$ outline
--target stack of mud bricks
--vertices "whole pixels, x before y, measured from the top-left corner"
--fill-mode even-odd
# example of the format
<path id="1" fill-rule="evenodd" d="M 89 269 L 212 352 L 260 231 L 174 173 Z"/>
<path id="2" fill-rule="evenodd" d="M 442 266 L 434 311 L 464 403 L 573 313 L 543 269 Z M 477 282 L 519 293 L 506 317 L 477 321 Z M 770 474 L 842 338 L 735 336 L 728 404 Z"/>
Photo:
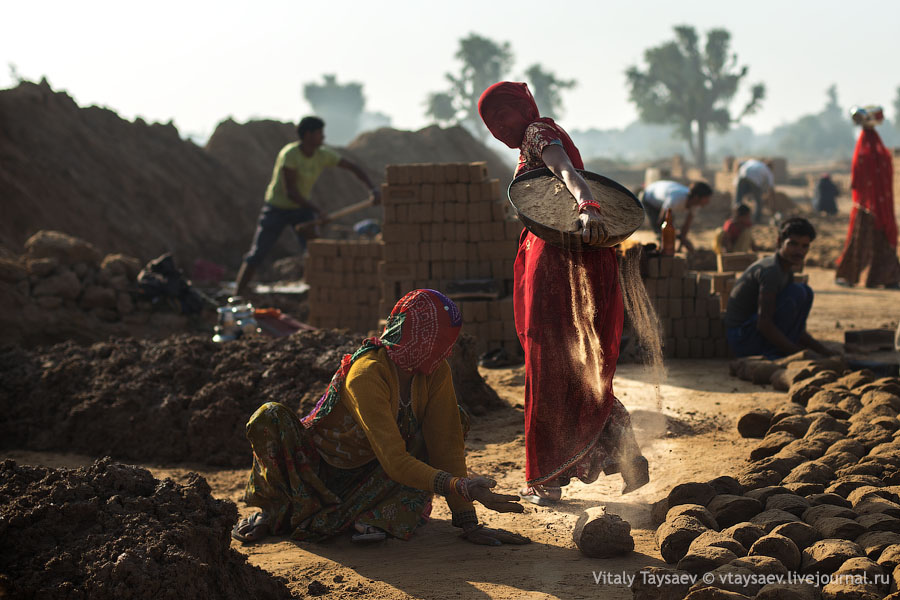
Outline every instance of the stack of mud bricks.
<path id="1" fill-rule="evenodd" d="M 687 271 L 685 258 L 678 256 L 657 256 L 648 258 L 644 284 L 659 317 L 664 355 L 668 358 L 708 358 L 729 356 L 722 315 L 722 296 L 713 290 L 714 278 Z"/>
<path id="2" fill-rule="evenodd" d="M 521 224 L 509 216 L 506 203 L 501 200 L 501 188 L 498 180 L 488 178 L 486 164 L 482 162 L 387 165 L 382 194 L 385 216 L 382 232 L 384 252 L 378 271 L 382 284 L 380 311 L 385 317 L 401 296 L 412 289 L 429 288 L 445 291 L 452 282 L 462 280 L 494 280 L 499 288 L 499 299 L 457 301 L 463 317 L 463 330 L 475 336 L 478 352 L 501 347 L 516 354 L 520 352 L 515 332 L 511 294 L 513 266 Z"/>
<path id="3" fill-rule="evenodd" d="M 316 239 L 309 242 L 305 278 L 310 287 L 309 296 L 309 324 L 324 328 L 345 328 L 355 332 L 366 333 L 376 328 L 379 318 L 386 316 L 378 313 L 381 289 L 378 273 L 378 266 L 382 259 L 383 245 L 380 241 Z"/>

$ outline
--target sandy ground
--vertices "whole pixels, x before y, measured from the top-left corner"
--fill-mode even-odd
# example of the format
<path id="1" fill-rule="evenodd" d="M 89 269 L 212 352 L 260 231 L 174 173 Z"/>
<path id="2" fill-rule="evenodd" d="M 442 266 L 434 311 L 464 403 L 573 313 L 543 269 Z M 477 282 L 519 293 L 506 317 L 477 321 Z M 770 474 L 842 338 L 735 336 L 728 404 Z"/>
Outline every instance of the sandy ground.
<path id="1" fill-rule="evenodd" d="M 632 598 L 626 584 L 595 583 L 595 575 L 632 573 L 644 566 L 663 565 L 656 546 L 648 507 L 678 483 L 730 474 L 739 469 L 755 442 L 739 438 L 734 427 L 736 418 L 747 408 L 777 405 L 782 394 L 729 377 L 727 361 L 668 361 L 668 374 L 656 396 L 653 375 L 641 365 L 620 365 L 614 382 L 617 395 L 631 412 L 641 446 L 650 463 L 652 483 L 627 496 L 621 496 L 621 476 L 604 477 L 590 486 L 575 482 L 564 490 L 564 502 L 550 509 L 528 505 L 523 515 L 503 515 L 480 509 L 480 518 L 490 526 L 507 528 L 531 536 L 531 545 L 493 548 L 472 545 L 458 538 L 443 500 L 436 500 L 433 519 L 408 542 L 393 540 L 362 548 L 343 536 L 323 544 L 297 543 L 280 538 L 250 547 L 234 542 L 232 547 L 249 555 L 252 563 L 288 579 L 296 596 L 304 596 L 314 580 L 330 589 L 322 598 L 432 599 Z M 507 407 L 475 420 L 467 445 L 470 470 L 497 478 L 499 489 L 512 492 L 522 485 L 524 474 L 523 420 L 522 416 L 523 368 L 484 370 L 483 375 L 505 400 Z M 844 329 L 895 326 L 900 314 L 900 292 L 835 287 L 832 271 L 810 268 L 810 282 L 817 294 L 809 325 L 810 332 L 824 340 L 842 341 Z M 636 550 L 622 558 L 603 560 L 584 558 L 576 548 L 570 533 L 583 509 L 601 505 L 631 522 Z M 237 501 L 244 516 L 251 511 L 239 501 L 247 475 L 245 470 L 212 470 L 202 465 L 148 465 L 156 476 L 184 480 L 191 470 L 206 476 L 216 496 Z M 7 452 L 3 455 L 24 463 L 74 467 L 90 463 L 90 457 L 41 453 Z"/>

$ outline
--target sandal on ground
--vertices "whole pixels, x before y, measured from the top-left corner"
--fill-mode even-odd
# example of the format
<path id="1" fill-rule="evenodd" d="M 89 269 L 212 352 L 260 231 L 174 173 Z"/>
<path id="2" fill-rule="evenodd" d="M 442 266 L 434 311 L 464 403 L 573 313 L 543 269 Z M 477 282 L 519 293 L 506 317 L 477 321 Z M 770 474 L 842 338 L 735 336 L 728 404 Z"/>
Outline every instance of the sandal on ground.
<path id="1" fill-rule="evenodd" d="M 557 486 L 553 486 L 534 485 L 519 490 L 519 496 L 524 500 L 540 506 L 548 506 L 560 501 L 561 497 L 561 487 Z"/>
<path id="2" fill-rule="evenodd" d="M 387 532 L 373 526 L 365 525 L 357 522 L 354 526 L 358 533 L 352 534 L 351 541 L 358 543 L 370 543 L 384 541 L 387 537 Z"/>
<path id="3" fill-rule="evenodd" d="M 243 543 L 255 543 L 269 535 L 269 526 L 266 515 L 262 512 L 256 512 L 246 518 L 239 520 L 232 530 L 231 535 L 233 538 Z"/>

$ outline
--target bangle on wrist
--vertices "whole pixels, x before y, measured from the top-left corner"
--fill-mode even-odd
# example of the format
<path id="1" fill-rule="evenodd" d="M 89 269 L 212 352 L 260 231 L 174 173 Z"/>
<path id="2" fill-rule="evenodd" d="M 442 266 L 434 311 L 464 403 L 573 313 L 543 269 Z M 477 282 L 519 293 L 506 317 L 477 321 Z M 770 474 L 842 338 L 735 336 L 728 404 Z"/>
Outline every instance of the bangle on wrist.
<path id="1" fill-rule="evenodd" d="M 599 209 L 601 204 L 593 200 L 586 200 L 588 201 L 583 201 L 578 204 L 578 208 L 579 212 L 583 210 L 587 207 L 593 207 Z"/>
<path id="2" fill-rule="evenodd" d="M 448 486 L 448 491 L 447 496 L 454 494 L 471 503 L 472 500 L 468 490 L 468 478 L 454 477 L 450 479 Z"/>

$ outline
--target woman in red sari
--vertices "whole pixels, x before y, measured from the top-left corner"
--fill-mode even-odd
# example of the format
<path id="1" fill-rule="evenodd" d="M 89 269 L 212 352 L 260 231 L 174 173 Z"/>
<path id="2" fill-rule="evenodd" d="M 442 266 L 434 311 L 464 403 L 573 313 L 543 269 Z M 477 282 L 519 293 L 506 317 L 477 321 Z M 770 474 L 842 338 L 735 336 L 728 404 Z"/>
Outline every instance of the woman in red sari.
<path id="1" fill-rule="evenodd" d="M 516 175 L 546 166 L 565 183 L 578 203 L 583 242 L 596 247 L 586 251 L 571 251 L 552 246 L 525 229 L 521 235 L 514 270 L 514 305 L 517 333 L 525 353 L 526 369 L 525 398 L 526 486 L 519 495 L 541 506 L 560 499 L 562 487 L 575 477 L 589 484 L 601 474 L 621 472 L 626 485 L 623 494 L 649 482 L 647 461 L 640 454 L 625 407 L 613 395 L 612 386 L 624 317 L 615 250 L 600 246 L 605 239 L 599 206 L 578 169 L 584 168 L 581 156 L 567 133 L 550 118 L 540 118 L 535 101 L 525 83 L 500 82 L 486 89 L 479 101 L 479 113 L 490 132 L 507 146 L 521 150 Z M 598 347 L 587 350 L 602 358 L 596 366 L 599 373 L 591 372 L 569 350 L 578 342 L 585 325 L 595 331 Z M 570 277 L 576 271 L 588 281 L 588 286 L 573 286 Z M 581 305 L 592 305 L 592 314 L 584 315 Z"/>
<path id="2" fill-rule="evenodd" d="M 862 272 L 866 271 L 865 286 L 869 288 L 881 286 L 895 289 L 900 287 L 900 263 L 897 256 L 897 226 L 894 213 L 892 159 L 890 151 L 884 146 L 873 125 L 865 124 L 857 141 L 851 168 L 851 183 L 853 204 L 844 251 L 838 261 L 836 280 L 840 285 L 854 285 L 860 280 Z"/>

